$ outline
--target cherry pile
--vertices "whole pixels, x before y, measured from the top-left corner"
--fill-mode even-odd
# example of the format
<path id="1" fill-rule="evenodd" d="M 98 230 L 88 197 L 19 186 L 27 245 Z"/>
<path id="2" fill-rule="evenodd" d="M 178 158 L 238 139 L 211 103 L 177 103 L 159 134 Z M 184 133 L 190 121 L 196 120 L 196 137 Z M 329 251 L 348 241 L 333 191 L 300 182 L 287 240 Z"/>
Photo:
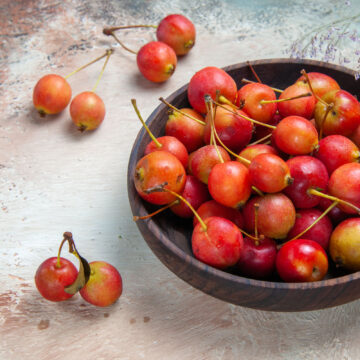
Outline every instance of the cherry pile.
<path id="1" fill-rule="evenodd" d="M 78 292 L 84 300 L 93 305 L 103 307 L 111 305 L 121 296 L 122 290 L 122 279 L 117 269 L 109 263 L 102 261 L 96 261 L 89 263 L 78 253 L 71 232 L 64 232 L 64 238 L 59 247 L 58 256 L 49 258 L 39 265 L 35 275 L 35 283 L 39 292 L 45 299 L 55 302 L 63 301 L 68 299 Z M 60 256 L 62 248 L 65 242 L 69 242 L 69 252 L 73 254 L 79 259 L 80 263 L 79 272 L 72 262 Z"/>
<path id="2" fill-rule="evenodd" d="M 249 63 L 257 82 L 244 79 L 239 90 L 233 78 L 223 70 L 215 67 L 206 67 L 194 74 L 189 83 L 187 95 L 191 107 L 179 109 L 160 98 L 169 108 L 170 114 L 164 129 L 165 135 L 155 138 L 142 119 L 134 99 L 132 103 L 136 112 L 152 139 L 146 147 L 142 158 L 137 162 L 133 178 L 136 191 L 143 200 L 161 206 L 155 212 L 141 217 L 136 215 L 133 220 L 145 220 L 167 209 L 182 218 L 193 218 L 193 230 L 191 240 L 193 254 L 199 260 L 214 267 L 255 279 L 276 279 L 288 282 L 304 282 L 322 280 L 327 274 L 330 266 L 338 267 L 345 272 L 360 271 L 360 140 L 360 105 L 356 97 L 341 88 L 333 78 L 323 73 L 302 71 L 297 81 L 283 90 L 263 84 Z"/>

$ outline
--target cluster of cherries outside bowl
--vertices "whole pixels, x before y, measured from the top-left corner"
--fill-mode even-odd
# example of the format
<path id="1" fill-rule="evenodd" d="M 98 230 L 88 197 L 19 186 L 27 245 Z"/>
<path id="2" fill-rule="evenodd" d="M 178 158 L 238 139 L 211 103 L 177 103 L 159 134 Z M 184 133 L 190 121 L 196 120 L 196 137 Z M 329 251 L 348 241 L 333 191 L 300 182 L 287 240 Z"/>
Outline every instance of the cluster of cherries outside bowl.
<path id="1" fill-rule="evenodd" d="M 360 268 L 360 167 L 359 161 L 360 129 L 360 104 L 355 95 L 341 88 L 341 83 L 327 73 L 342 73 L 336 66 L 322 66 L 315 62 L 286 62 L 292 81 L 282 78 L 282 88 L 275 87 L 277 82 L 267 82 L 280 74 L 266 75 L 270 67 L 281 69 L 282 62 L 267 61 L 255 67 L 248 63 L 223 70 L 215 67 L 206 67 L 195 73 L 188 84 L 168 100 L 160 99 L 165 105 L 156 110 L 145 126 L 153 141 L 143 131 L 133 147 L 137 157 L 129 160 L 129 196 L 141 197 L 141 204 L 131 205 L 136 219 L 157 228 L 166 219 L 178 230 L 176 217 L 184 219 L 189 245 L 178 244 L 177 239 L 169 239 L 177 249 L 170 250 L 178 257 L 185 249 L 187 263 L 195 264 L 193 258 L 215 270 L 215 277 L 229 275 L 232 282 L 238 279 L 255 279 L 270 284 L 315 282 L 357 272 Z M 169 243 L 162 238 L 159 245 L 147 234 L 148 243 L 168 267 L 173 267 L 162 253 Z M 235 303 L 241 303 L 218 290 L 204 289 L 210 294 Z M 193 283 L 185 269 L 180 276 L 199 288 L 204 288 L 204 284 Z M 146 226 L 137 221 L 143 236 Z M 252 75 L 254 80 L 247 80 L 243 74 Z M 150 133 L 152 125 L 157 136 Z M 141 119 L 134 100 L 135 109 Z M 161 237 L 161 231 L 155 237 Z"/>

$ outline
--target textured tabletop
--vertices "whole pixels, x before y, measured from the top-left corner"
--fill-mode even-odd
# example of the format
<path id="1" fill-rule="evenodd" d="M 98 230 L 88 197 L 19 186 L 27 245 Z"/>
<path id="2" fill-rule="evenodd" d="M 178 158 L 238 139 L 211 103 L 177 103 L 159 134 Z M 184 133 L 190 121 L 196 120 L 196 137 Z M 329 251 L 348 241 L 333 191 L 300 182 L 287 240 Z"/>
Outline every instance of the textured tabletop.
<path id="1" fill-rule="evenodd" d="M 190 80 L 195 71 L 210 65 L 219 67 L 255 59 L 287 57 L 299 52 L 299 44 L 291 49 L 292 44 L 314 28 L 360 12 L 360 1 L 318 0 L 312 1 L 258 0 L 254 1 L 228 0 L 192 1 L 188 0 L 118 1 L 0 0 L 0 283 L 0 359 L 19 359 L 146 359 L 151 360 L 230 359 L 360 359 L 360 302 L 356 301 L 343 306 L 319 311 L 296 313 L 265 312 L 234 306 L 211 297 L 193 288 L 174 275 L 153 255 L 133 222 L 127 195 L 126 172 L 131 147 L 141 126 L 130 103 L 130 98 L 136 98 L 141 114 L 146 119 L 159 103 L 159 96 L 166 97 Z M 90 261 L 103 260 L 115 265 L 123 276 L 124 292 L 117 303 L 107 308 L 97 308 L 87 303 L 78 295 L 67 302 L 51 303 L 41 297 L 34 286 L 34 274 L 39 264 L 48 257 L 55 256 L 64 231 L 72 231 L 80 253 Z M 197 29 L 197 43 L 189 55 L 179 59 L 177 69 L 170 80 L 162 84 L 151 83 L 138 74 L 135 55 L 125 52 L 113 39 L 102 35 L 102 28 L 109 25 L 156 24 L 169 13 L 182 13 L 193 21 Z M 71 122 L 68 109 L 58 116 L 40 118 L 32 106 L 32 90 L 38 79 L 47 72 L 65 75 L 104 52 L 110 45 L 115 49 L 97 89 L 106 106 L 106 118 L 99 129 L 90 133 L 79 133 Z M 354 69 L 359 65 L 352 46 L 340 39 L 337 45 L 342 50 L 335 54 L 323 48 L 319 39 L 311 36 L 305 56 L 343 64 Z M 97 63 L 68 79 L 75 94 L 92 89 L 102 65 Z M 124 32 L 120 37 L 135 50 L 155 36 L 149 29 Z M 351 21 L 347 31 L 359 30 L 358 22 Z"/>

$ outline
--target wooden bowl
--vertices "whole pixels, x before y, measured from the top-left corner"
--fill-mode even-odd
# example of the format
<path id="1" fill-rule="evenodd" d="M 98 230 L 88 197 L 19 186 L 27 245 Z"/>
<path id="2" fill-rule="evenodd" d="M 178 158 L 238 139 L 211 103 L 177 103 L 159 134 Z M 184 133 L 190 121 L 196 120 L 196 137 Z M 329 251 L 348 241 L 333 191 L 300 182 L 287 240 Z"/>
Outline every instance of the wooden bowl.
<path id="1" fill-rule="evenodd" d="M 328 277 L 324 280 L 311 283 L 286 283 L 278 281 L 263 281 L 250 279 L 211 267 L 194 258 L 191 248 L 191 234 L 192 228 L 191 221 L 178 218 L 168 210 L 148 220 L 140 220 L 136 223 L 143 237 L 156 256 L 176 275 L 194 287 L 212 296 L 230 303 L 254 309 L 291 312 L 321 309 L 343 304 L 360 298 L 360 272 L 349 274 L 340 273 L 337 269 L 330 269 Z M 263 83 L 282 89 L 293 83 L 300 75 L 300 71 L 304 69 L 308 72 L 323 72 L 335 79 L 343 89 L 353 94 L 357 93 L 359 84 L 354 80 L 354 72 L 346 68 L 317 61 L 309 60 L 278 59 L 252 61 L 251 63 Z M 141 199 L 136 192 L 133 181 L 134 170 L 137 162 L 143 155 L 145 145 L 151 141 L 143 128 L 136 138 L 129 161 L 128 170 L 128 195 L 133 215 L 145 215 L 157 208 Z M 162 102 L 154 111 L 146 122 L 156 137 L 163 135 L 165 126 L 168 116 L 168 109 Z M 241 63 L 224 68 L 234 79 L 239 86 L 242 78 L 254 79 L 247 63 Z M 188 107 L 187 92 L 187 84 L 168 97 L 166 100 L 178 108 Z"/>

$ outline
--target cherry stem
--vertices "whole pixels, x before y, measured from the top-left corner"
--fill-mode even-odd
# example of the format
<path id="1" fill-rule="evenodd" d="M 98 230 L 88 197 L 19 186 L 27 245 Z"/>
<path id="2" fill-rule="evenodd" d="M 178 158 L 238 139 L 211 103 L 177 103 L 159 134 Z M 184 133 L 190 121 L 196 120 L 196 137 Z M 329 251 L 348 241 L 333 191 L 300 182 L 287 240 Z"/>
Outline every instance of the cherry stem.
<path id="1" fill-rule="evenodd" d="M 251 122 L 255 124 L 259 125 L 272 129 L 276 129 L 276 126 L 271 125 L 264 123 L 261 122 L 254 119 L 252 119 L 242 114 L 236 112 L 232 110 L 227 108 L 223 105 L 211 99 L 212 102 L 218 106 L 221 107 L 230 112 Z"/>
<path id="2" fill-rule="evenodd" d="M 205 103 L 210 114 L 211 137 L 211 144 L 212 142 L 214 146 L 218 156 L 221 163 L 225 163 L 224 162 L 223 158 L 218 148 L 215 138 L 215 132 L 216 132 L 215 128 L 214 117 L 215 117 L 213 104 L 210 95 L 205 95 Z"/>
<path id="3" fill-rule="evenodd" d="M 288 241 L 294 240 L 299 238 L 312 228 L 315 225 L 325 216 L 336 206 L 337 206 L 339 202 L 336 200 L 317 218 L 317 219 L 303 231 Z"/>
<path id="4" fill-rule="evenodd" d="M 143 119 L 140 113 L 136 103 L 136 99 L 131 99 L 131 102 L 136 113 L 143 126 L 147 132 L 150 137 L 158 148 L 161 148 L 162 146 L 162 145 L 156 138 L 150 130 Z"/>
<path id="5" fill-rule="evenodd" d="M 100 56 L 88 63 L 80 67 L 72 72 L 63 78 L 67 79 L 71 76 L 82 70 L 87 67 L 98 61 L 107 56 L 108 56 L 108 52 L 111 51 L 113 52 L 115 50 L 111 49 L 108 49 L 104 54 Z"/>
<path id="6" fill-rule="evenodd" d="M 254 230 L 255 238 L 258 239 L 258 215 L 259 207 L 259 203 L 255 203 L 254 206 Z"/>
<path id="7" fill-rule="evenodd" d="M 174 205 L 178 204 L 180 202 L 177 198 L 177 200 L 175 200 L 171 203 L 157 210 L 150 214 L 143 216 L 134 216 L 133 219 L 135 221 L 141 220 L 145 220 L 152 217 L 152 216 L 156 215 L 169 208 L 173 206 Z"/>
<path id="8" fill-rule="evenodd" d="M 257 82 L 244 78 L 241 81 L 241 82 L 246 83 L 255 83 Z M 283 90 L 276 88 L 268 86 L 275 92 L 282 93 L 283 91 Z"/>
<path id="9" fill-rule="evenodd" d="M 354 210 L 359 214 L 360 214 L 360 209 L 351 203 L 347 201 L 341 199 L 327 194 L 325 194 L 313 188 L 311 188 L 307 190 L 308 194 L 314 195 L 328 199 L 333 201 L 337 201 L 338 203 L 343 205 L 348 206 Z"/>
<path id="10" fill-rule="evenodd" d="M 148 194 L 154 192 L 167 192 L 171 194 L 177 198 L 178 199 L 184 202 L 190 209 L 194 214 L 197 219 L 201 225 L 201 226 L 205 232 L 207 231 L 207 227 L 205 223 L 197 212 L 193 207 L 185 198 L 173 191 L 169 189 L 165 188 L 165 186 L 169 184 L 166 182 L 164 183 L 159 185 L 152 188 L 150 188 L 144 191 L 144 192 Z"/>
<path id="11" fill-rule="evenodd" d="M 312 96 L 312 93 L 310 92 L 302 94 L 293 97 L 280 99 L 272 100 L 262 100 L 258 103 L 262 104 L 277 103 L 287 101 L 289 101 L 305 97 Z"/>
<path id="12" fill-rule="evenodd" d="M 238 107 L 225 97 L 222 95 L 221 94 L 218 98 L 218 101 L 222 103 L 230 106 L 234 108 L 235 109 L 239 109 L 239 107 Z"/>
<path id="13" fill-rule="evenodd" d="M 250 146 L 255 145 L 263 142 L 263 141 L 268 139 L 271 138 L 272 134 L 273 133 L 271 133 L 267 135 L 262 138 L 259 139 L 247 145 Z"/>
<path id="14" fill-rule="evenodd" d="M 315 97 L 315 98 L 323 104 L 327 106 L 328 104 L 317 95 L 314 91 L 309 77 L 306 71 L 304 69 L 300 71 L 302 72 L 301 73 L 305 78 L 309 86 L 311 92 Z"/>
<path id="15" fill-rule="evenodd" d="M 245 236 L 250 238 L 251 239 L 255 241 L 257 241 L 260 239 L 256 238 L 243 230 L 239 228 L 240 232 L 245 235 Z"/>
<path id="16" fill-rule="evenodd" d="M 61 267 L 60 258 L 62 248 L 65 242 L 67 241 L 69 245 L 69 252 L 73 254 L 77 257 L 78 257 L 78 254 L 77 254 L 74 242 L 71 232 L 65 232 L 63 235 L 63 239 L 59 247 L 57 258 L 57 260 L 56 267 L 59 268 Z"/>
<path id="17" fill-rule="evenodd" d="M 137 51 L 135 51 L 127 47 L 114 33 L 109 34 L 119 43 L 121 47 L 125 49 L 127 51 L 131 53 L 136 55 L 137 53 Z"/>
<path id="18" fill-rule="evenodd" d="M 92 92 L 95 92 L 98 85 L 100 81 L 105 70 L 107 64 L 111 55 L 114 53 L 114 49 L 111 48 L 106 51 L 106 58 L 103 66 L 96 82 L 92 90 Z"/>
<path id="19" fill-rule="evenodd" d="M 121 26 L 105 28 L 103 30 L 103 34 L 110 36 L 114 31 L 127 29 L 138 28 L 155 28 L 155 29 L 159 26 L 155 25 L 146 25 L 142 24 L 140 25 L 135 25 Z"/>
<path id="20" fill-rule="evenodd" d="M 333 109 L 334 105 L 334 103 L 329 103 L 331 104 L 326 104 L 326 110 L 322 121 L 320 125 L 319 136 L 319 140 L 321 140 L 323 136 L 323 127 L 326 121 L 327 116 L 332 109 Z"/>
<path id="21" fill-rule="evenodd" d="M 253 67 L 250 63 L 251 62 L 247 61 L 247 65 L 249 66 L 251 71 L 255 77 L 258 83 L 262 83 L 256 72 Z"/>
<path id="22" fill-rule="evenodd" d="M 261 190 L 254 186 L 251 186 L 252 190 L 254 190 L 259 196 L 264 197 L 264 194 Z"/>
<path id="23" fill-rule="evenodd" d="M 186 113 L 175 107 L 169 103 L 162 97 L 161 97 L 158 99 L 170 108 L 175 111 L 178 112 L 186 117 L 191 119 L 204 126 L 206 125 L 205 122 L 198 119 Z"/>

